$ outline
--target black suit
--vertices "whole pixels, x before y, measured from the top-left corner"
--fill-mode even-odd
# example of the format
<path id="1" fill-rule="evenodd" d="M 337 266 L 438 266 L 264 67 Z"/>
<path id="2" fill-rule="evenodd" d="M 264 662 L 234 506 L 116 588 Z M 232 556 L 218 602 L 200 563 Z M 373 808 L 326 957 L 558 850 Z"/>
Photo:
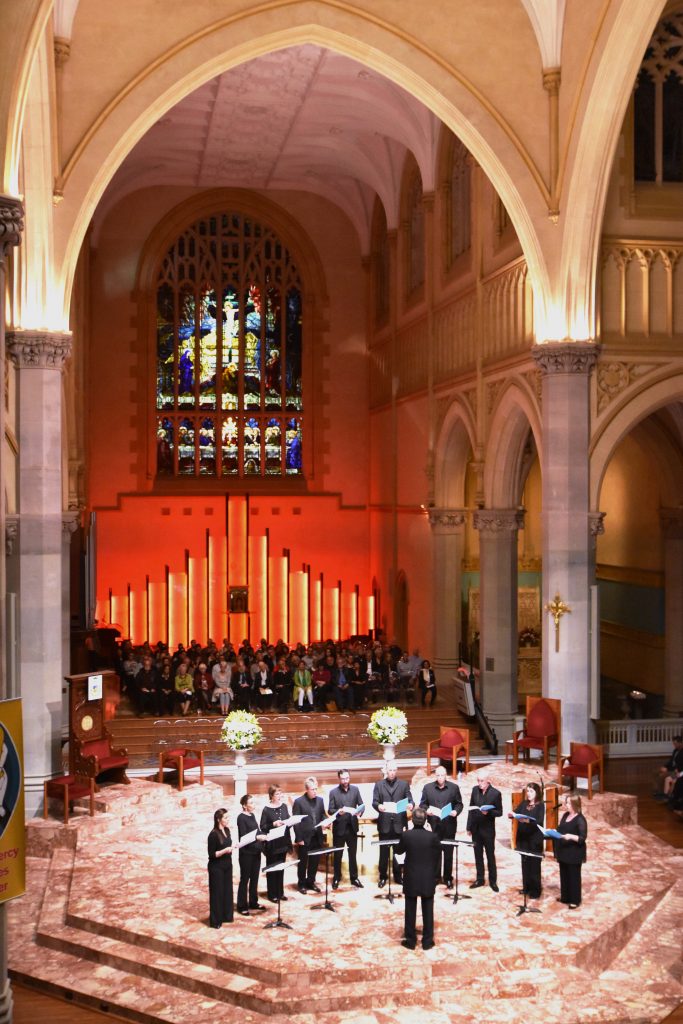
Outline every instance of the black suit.
<path id="1" fill-rule="evenodd" d="M 543 855 L 544 849 L 544 838 L 537 825 L 544 826 L 545 808 L 543 802 L 537 803 L 532 807 L 526 799 L 521 801 L 515 809 L 515 813 L 524 814 L 534 818 L 534 823 L 517 821 L 516 849 L 533 854 Z M 539 898 L 542 890 L 541 860 L 534 857 L 523 856 L 519 857 L 521 861 L 523 889 L 533 900 Z"/>
<path id="2" fill-rule="evenodd" d="M 572 819 L 568 821 L 568 814 L 564 813 L 556 830 L 564 834 L 571 834 L 578 837 L 578 842 L 571 840 L 554 840 L 554 850 L 555 856 L 560 865 L 561 903 L 580 905 L 582 898 L 581 875 L 581 867 L 586 858 L 587 823 L 585 817 L 580 813 L 576 814 Z"/>
<path id="3" fill-rule="evenodd" d="M 358 870 L 356 857 L 357 847 L 357 838 L 359 827 L 358 816 L 345 813 L 336 817 L 332 827 L 333 847 L 348 847 L 349 870 L 351 881 L 358 879 Z M 342 787 L 338 786 L 331 790 L 329 795 L 328 814 L 332 815 L 341 807 L 355 808 L 361 805 L 362 801 L 359 788 L 351 784 L 345 792 Z M 333 854 L 334 869 L 333 874 L 333 880 L 338 882 L 341 878 L 341 870 L 343 850 L 339 850 Z"/>
<path id="4" fill-rule="evenodd" d="M 404 918 L 406 942 L 412 946 L 416 945 L 416 922 L 417 898 L 421 897 L 423 929 L 422 946 L 429 948 L 433 943 L 434 928 L 433 913 L 435 882 L 441 847 L 438 836 L 422 827 L 416 827 L 402 834 L 396 852 L 406 854 L 403 884 L 405 900 Z"/>
<path id="5" fill-rule="evenodd" d="M 397 778 L 390 782 L 387 778 L 377 782 L 374 787 L 372 805 L 378 813 L 377 825 L 380 842 L 399 837 L 407 827 L 407 816 L 405 812 L 398 814 L 379 811 L 379 806 L 388 802 L 396 803 L 408 797 L 410 807 L 415 806 L 408 783 Z M 389 852 L 390 846 L 381 846 L 379 856 L 379 876 L 380 880 L 387 878 L 388 874 Z M 394 880 L 400 885 L 402 878 L 401 866 L 392 858 Z"/>
<path id="6" fill-rule="evenodd" d="M 502 797 L 499 791 L 489 784 L 484 793 L 476 784 L 471 793 L 470 808 L 493 804 L 494 809 L 485 813 L 470 809 L 468 815 L 467 830 L 471 835 L 473 840 L 476 869 L 476 880 L 480 883 L 484 883 L 484 850 L 487 858 L 489 878 L 489 883 L 494 886 L 497 882 L 497 867 L 495 857 L 495 818 L 502 816 Z"/>
<path id="7" fill-rule="evenodd" d="M 462 798 L 458 785 L 447 780 L 443 787 L 439 787 L 435 781 L 424 786 L 420 807 L 426 810 L 429 807 L 443 808 L 450 803 L 453 810 L 460 814 L 463 808 Z M 457 817 L 449 816 L 443 819 L 428 814 L 428 821 L 433 832 L 438 836 L 439 840 L 451 840 L 455 838 L 457 827 Z M 441 855 L 437 864 L 437 876 L 441 875 L 445 883 L 452 878 L 453 846 L 442 846 L 443 864 L 443 871 L 441 871 Z"/>
<path id="8" fill-rule="evenodd" d="M 295 842 L 304 844 L 298 847 L 299 860 L 298 865 L 298 885 L 310 888 L 315 884 L 315 877 L 322 856 L 309 857 L 309 851 L 322 849 L 325 845 L 325 841 L 322 829 L 314 827 L 325 819 L 324 801 L 319 795 L 312 799 L 305 793 L 293 802 L 292 809 L 292 815 L 307 815 L 300 823 L 294 826 Z"/>

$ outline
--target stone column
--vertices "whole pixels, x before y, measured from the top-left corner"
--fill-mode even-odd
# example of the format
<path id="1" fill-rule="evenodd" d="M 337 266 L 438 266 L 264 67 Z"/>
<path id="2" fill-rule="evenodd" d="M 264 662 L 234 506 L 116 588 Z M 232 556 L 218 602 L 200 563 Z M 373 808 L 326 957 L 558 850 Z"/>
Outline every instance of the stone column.
<path id="1" fill-rule="evenodd" d="M 467 512 L 461 509 L 429 508 L 429 519 L 432 530 L 432 585 L 433 601 L 432 606 L 434 611 L 432 659 L 435 672 L 449 678 L 458 665 L 461 634 L 461 573 L 464 545 L 464 528 Z"/>
<path id="2" fill-rule="evenodd" d="M 662 509 L 660 514 L 664 549 L 665 608 L 665 641 L 664 714 L 669 717 L 677 717 L 683 714 L 683 514 L 683 507 L 669 509 Z"/>
<path id="3" fill-rule="evenodd" d="M 568 749 L 569 740 L 588 741 L 593 737 L 590 715 L 590 586 L 594 578 L 594 558 L 589 516 L 590 375 L 598 357 L 599 345 L 588 342 L 558 342 L 534 346 L 533 356 L 542 374 L 542 466 L 543 584 L 543 695 L 562 700 L 563 749 Z M 557 595 L 571 609 L 560 618 L 558 651 L 553 620 L 545 608 Z"/>
<path id="4" fill-rule="evenodd" d="M 0 397 L 0 481 L 4 481 L 7 468 L 4 464 L 5 413 L 6 405 L 5 391 L 6 385 L 5 344 L 5 266 L 10 250 L 19 244 L 23 231 L 23 206 L 18 199 L 1 194 L 0 199 L 0 379 L 4 393 Z M 9 1024 L 12 1019 L 12 993 L 7 970 L 7 904 L 0 904 L 0 1024 Z M 0 700 L 8 697 L 5 660 L 7 648 L 5 595 L 6 589 L 5 544 L 0 546 L 0 652 Z M 5 533 L 5 507 L 4 494 L 0 494 L 0 539 Z"/>
<path id="5" fill-rule="evenodd" d="M 519 529 L 523 527 L 523 509 L 482 509 L 474 513 L 473 526 L 479 533 L 480 559 L 480 660 L 482 707 L 501 743 L 512 737 L 514 718 L 518 711 L 517 676 L 518 631 L 517 626 L 518 565 L 517 545 Z"/>
<path id="6" fill-rule="evenodd" d="M 70 510 L 62 515 L 62 521 L 62 678 L 70 674 L 71 670 L 71 589 L 70 585 L 71 565 L 71 540 L 80 523 L 80 512 L 76 510 Z M 62 707 L 62 716 L 68 716 L 68 707 L 65 693 L 63 694 Z M 62 684 L 64 689 L 66 684 Z"/>
<path id="7" fill-rule="evenodd" d="M 7 349 L 17 367 L 17 388 L 19 467 L 19 674 L 21 694 L 31 701 L 31 713 L 24 718 L 25 788 L 27 814 L 34 814 L 40 802 L 43 782 L 60 767 L 60 744 L 62 725 L 62 370 L 70 354 L 71 340 L 70 334 L 16 330 L 7 336 Z"/>

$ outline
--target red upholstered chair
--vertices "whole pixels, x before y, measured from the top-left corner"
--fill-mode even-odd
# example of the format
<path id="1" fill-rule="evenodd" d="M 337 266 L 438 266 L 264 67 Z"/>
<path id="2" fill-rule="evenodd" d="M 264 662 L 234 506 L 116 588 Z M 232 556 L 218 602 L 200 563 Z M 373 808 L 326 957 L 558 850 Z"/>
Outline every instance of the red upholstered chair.
<path id="1" fill-rule="evenodd" d="M 440 736 L 438 740 L 427 742 L 427 771 L 431 774 L 431 758 L 451 761 L 453 765 L 453 772 L 457 774 L 457 761 L 459 757 L 465 761 L 465 773 L 469 772 L 469 760 L 470 738 L 468 729 L 445 726 L 440 726 Z"/>
<path id="2" fill-rule="evenodd" d="M 604 792 L 604 769 L 603 746 L 596 744 L 579 743 L 572 741 L 570 745 L 570 755 L 563 758 L 561 771 L 562 777 L 569 777 L 571 781 L 570 786 L 573 791 L 577 778 L 584 778 L 588 780 L 588 797 L 592 800 L 592 778 L 597 775 L 600 793 Z"/>
<path id="3" fill-rule="evenodd" d="M 43 814 L 45 820 L 48 816 L 48 802 L 50 797 L 55 797 L 62 800 L 64 824 L 68 824 L 69 814 L 69 807 L 72 802 L 85 796 L 89 797 L 89 815 L 94 817 L 95 809 L 95 781 L 93 777 L 86 779 L 71 775 L 63 775 L 44 781 L 44 791 Z"/>
<path id="4" fill-rule="evenodd" d="M 184 785 L 184 772 L 199 766 L 200 772 L 199 784 L 204 785 L 204 750 L 182 747 L 159 753 L 158 783 L 162 783 L 164 769 L 170 768 L 178 771 L 178 785 L 179 791 L 183 791 Z"/>
<path id="5" fill-rule="evenodd" d="M 528 758 L 528 751 L 535 749 L 543 751 L 544 770 L 548 770 L 549 751 L 551 747 L 556 746 L 558 771 L 561 763 L 560 743 L 561 731 L 561 701 L 557 699 L 527 696 L 526 723 L 524 729 L 516 732 L 513 737 L 513 764 L 517 766 L 519 750 L 523 750 Z"/>
<path id="6" fill-rule="evenodd" d="M 110 733 L 105 730 L 101 738 L 85 741 L 74 738 L 74 761 L 73 774 L 95 779 L 95 789 L 98 790 L 97 779 L 104 772 L 116 772 L 118 782 L 130 784 L 126 772 L 129 762 L 126 748 L 112 748 L 112 738 Z"/>

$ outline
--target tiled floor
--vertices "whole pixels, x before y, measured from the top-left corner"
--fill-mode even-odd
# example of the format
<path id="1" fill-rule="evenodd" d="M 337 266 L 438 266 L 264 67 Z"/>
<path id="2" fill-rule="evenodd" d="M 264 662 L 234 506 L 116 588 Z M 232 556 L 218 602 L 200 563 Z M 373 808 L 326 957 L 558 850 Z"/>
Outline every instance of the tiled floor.
<path id="1" fill-rule="evenodd" d="M 336 913 L 314 910 L 322 897 L 295 892 L 295 868 L 288 868 L 283 917 L 293 928 L 263 930 L 275 911 L 237 920 L 216 933 L 207 927 L 205 844 L 214 808 L 225 800 L 222 786 L 188 787 L 182 795 L 167 786 L 138 782 L 102 792 L 109 809 L 95 818 L 80 818 L 66 830 L 55 822 L 32 822 L 30 830 L 29 895 L 11 908 L 11 964 L 14 974 L 55 989 L 69 989 L 91 1005 L 104 1004 L 130 1019 L 148 1022 L 235 1021 L 235 1007 L 246 1024 L 268 1016 L 276 1023 L 312 1024 L 323 1012 L 329 1024 L 414 1024 L 425 1019 L 440 1024 L 456 1018 L 463 1024 L 506 1024 L 532 1015 L 549 1022 L 661 1022 L 683 999 L 678 931 L 683 909 L 682 854 L 634 824 L 636 797 L 605 795 L 584 803 L 590 831 L 589 859 L 584 871 L 584 905 L 573 913 L 556 902 L 558 879 L 555 860 L 546 858 L 541 914 L 518 917 L 519 856 L 511 850 L 507 818 L 498 824 L 499 895 L 484 887 L 456 906 L 441 887 L 436 898 L 436 947 L 427 953 L 402 949 L 402 898 L 391 904 L 376 887 L 376 853 L 369 824 L 360 860 L 363 891 L 344 885 L 333 895 Z M 527 769 L 495 764 L 492 775 L 509 805 L 509 793 L 527 781 Z M 461 885 L 473 880 L 472 854 L 468 849 L 461 859 Z M 467 804 L 473 776 L 461 783 Z"/>

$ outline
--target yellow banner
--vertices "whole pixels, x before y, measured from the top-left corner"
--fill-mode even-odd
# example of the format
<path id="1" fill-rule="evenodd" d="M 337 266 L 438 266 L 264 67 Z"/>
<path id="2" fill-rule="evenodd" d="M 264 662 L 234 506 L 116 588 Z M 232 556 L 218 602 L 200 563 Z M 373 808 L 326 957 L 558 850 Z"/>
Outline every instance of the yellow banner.
<path id="1" fill-rule="evenodd" d="M 25 823 L 23 769 L 22 701 L 18 699 L 0 701 L 0 903 L 25 894 Z"/>

